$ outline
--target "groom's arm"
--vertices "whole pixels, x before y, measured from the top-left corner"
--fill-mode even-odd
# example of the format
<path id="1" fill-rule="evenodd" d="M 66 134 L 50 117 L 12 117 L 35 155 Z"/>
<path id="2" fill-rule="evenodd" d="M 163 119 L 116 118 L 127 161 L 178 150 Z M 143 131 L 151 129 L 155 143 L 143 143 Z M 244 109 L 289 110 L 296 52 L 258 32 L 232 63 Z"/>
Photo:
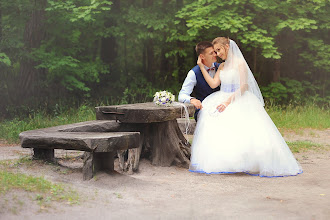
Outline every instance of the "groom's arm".
<path id="1" fill-rule="evenodd" d="M 197 82 L 195 74 L 191 69 L 188 73 L 186 78 L 179 93 L 179 94 L 178 98 L 179 102 L 186 103 L 190 103 L 190 99 L 194 98 L 190 96 Z"/>

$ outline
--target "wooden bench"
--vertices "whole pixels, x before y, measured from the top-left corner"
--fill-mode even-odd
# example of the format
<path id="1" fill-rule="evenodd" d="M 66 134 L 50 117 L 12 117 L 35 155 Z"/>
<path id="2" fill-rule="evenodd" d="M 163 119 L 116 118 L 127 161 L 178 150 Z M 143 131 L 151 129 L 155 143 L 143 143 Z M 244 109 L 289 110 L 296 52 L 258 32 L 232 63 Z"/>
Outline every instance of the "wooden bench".
<path id="1" fill-rule="evenodd" d="M 34 130 L 27 131 L 20 133 L 21 146 L 24 148 L 33 148 L 34 152 L 34 158 L 54 161 L 54 149 L 76 150 L 85 151 L 83 169 L 83 179 L 88 180 L 92 178 L 97 171 L 103 169 L 113 171 L 114 167 L 114 155 L 117 151 L 130 149 L 139 147 L 140 141 L 140 132 L 109 132 L 116 130 L 119 125 L 113 121 L 88 121 L 86 122 L 67 125 Z"/>

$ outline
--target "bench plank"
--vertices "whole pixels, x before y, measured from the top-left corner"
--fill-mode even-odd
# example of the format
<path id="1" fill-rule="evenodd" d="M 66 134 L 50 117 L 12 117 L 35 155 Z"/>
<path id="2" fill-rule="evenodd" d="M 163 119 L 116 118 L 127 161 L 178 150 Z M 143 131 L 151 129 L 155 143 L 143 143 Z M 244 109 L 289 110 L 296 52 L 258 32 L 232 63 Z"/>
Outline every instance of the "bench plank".
<path id="1" fill-rule="evenodd" d="M 20 133 L 21 145 L 24 148 L 32 148 L 55 149 L 78 150 L 84 151 L 95 152 L 110 152 L 118 150 L 122 150 L 134 148 L 137 148 L 139 144 L 139 132 L 72 132 L 57 132 L 30 131 Z"/>

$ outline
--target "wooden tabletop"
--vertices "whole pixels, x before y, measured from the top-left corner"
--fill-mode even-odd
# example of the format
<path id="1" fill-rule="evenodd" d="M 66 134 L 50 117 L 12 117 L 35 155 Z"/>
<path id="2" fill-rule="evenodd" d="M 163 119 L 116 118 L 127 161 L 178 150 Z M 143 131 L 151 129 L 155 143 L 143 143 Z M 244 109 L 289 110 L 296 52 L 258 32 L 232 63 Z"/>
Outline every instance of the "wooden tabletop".
<path id="1" fill-rule="evenodd" d="M 182 105 L 186 105 L 189 115 L 191 116 L 195 113 L 195 108 L 192 104 L 186 103 L 184 104 L 175 102 L 170 106 L 159 106 L 152 102 L 145 103 L 141 103 L 120 105 L 106 106 L 102 106 L 96 107 L 96 120 L 117 120 L 124 123 L 148 123 L 161 122 L 173 120 L 183 117 L 185 113 L 184 107 Z"/>

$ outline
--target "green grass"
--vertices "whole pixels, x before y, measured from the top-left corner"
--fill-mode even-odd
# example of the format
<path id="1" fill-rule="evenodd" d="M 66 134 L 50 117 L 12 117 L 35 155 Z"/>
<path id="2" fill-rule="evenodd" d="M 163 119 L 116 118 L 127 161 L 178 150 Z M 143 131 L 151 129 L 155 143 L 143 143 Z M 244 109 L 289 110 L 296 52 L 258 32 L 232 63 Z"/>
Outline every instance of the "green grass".
<path id="1" fill-rule="evenodd" d="M 285 108 L 278 106 L 266 106 L 266 110 L 269 115 L 277 127 L 283 129 L 292 129 L 294 130 L 302 128 L 325 129 L 330 128 L 330 112 L 329 108 L 322 108 L 315 105 L 301 106 L 294 106 L 290 105 Z"/>
<path id="2" fill-rule="evenodd" d="M 79 203 L 79 196 L 77 192 L 61 184 L 52 183 L 42 177 L 36 177 L 17 172 L 17 167 L 23 164 L 31 164 L 33 159 L 25 157 L 18 160 L 8 160 L 0 162 L 0 197 L 5 197 L 6 194 L 11 191 L 23 190 L 23 191 L 31 193 L 31 198 L 39 205 L 43 207 L 50 206 L 52 201 L 64 202 L 67 204 L 75 204 Z M 5 198 L 8 199 L 15 199 L 13 198 Z"/>
<path id="3" fill-rule="evenodd" d="M 95 114 L 94 107 L 89 107 L 84 105 L 77 109 L 61 110 L 52 115 L 47 114 L 42 111 L 37 112 L 30 115 L 26 118 L 20 119 L 16 118 L 12 120 L 5 120 L 0 123 L 0 139 L 6 140 L 9 143 L 19 143 L 18 134 L 23 131 L 55 126 L 91 120 L 95 120 Z M 266 110 L 275 124 L 280 129 L 291 129 L 296 130 L 302 128 L 325 129 L 330 127 L 330 113 L 329 108 L 323 108 L 312 104 L 307 106 L 294 106 L 290 105 L 285 108 L 279 106 L 271 105 L 266 106 Z"/>
<path id="4" fill-rule="evenodd" d="M 34 130 L 34 129 L 50 127 L 59 125 L 75 123 L 84 121 L 95 120 L 95 112 L 94 107 L 82 106 L 77 109 L 69 109 L 60 113 L 53 115 L 49 115 L 44 112 L 40 111 L 29 115 L 29 117 L 21 119 L 16 118 L 12 120 L 5 120 L 0 123 L 0 139 L 6 140 L 9 143 L 19 143 L 19 139 L 18 137 L 19 133 L 29 130 Z"/>
<path id="5" fill-rule="evenodd" d="M 305 152 L 309 150 L 320 150 L 325 148 L 323 147 L 322 146 L 322 145 L 308 141 L 297 141 L 293 142 L 287 142 L 288 145 L 293 153 Z"/>

